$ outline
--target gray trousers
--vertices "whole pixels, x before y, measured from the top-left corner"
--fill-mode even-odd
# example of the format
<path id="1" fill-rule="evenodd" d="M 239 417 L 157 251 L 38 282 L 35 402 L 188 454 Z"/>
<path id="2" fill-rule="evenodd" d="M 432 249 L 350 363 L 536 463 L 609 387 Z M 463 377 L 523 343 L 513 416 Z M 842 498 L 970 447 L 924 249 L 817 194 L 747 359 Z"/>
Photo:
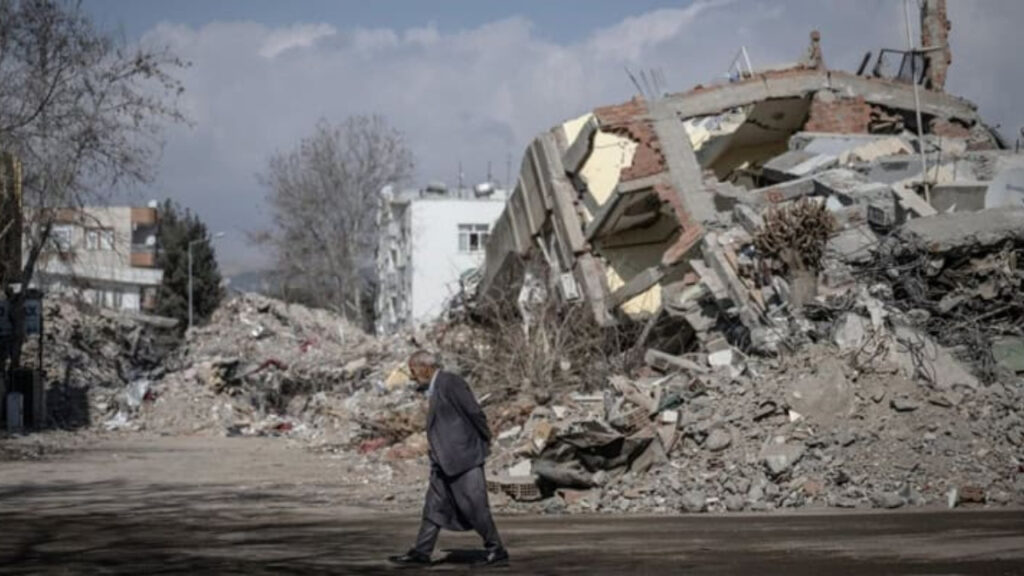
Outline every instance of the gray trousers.
<path id="1" fill-rule="evenodd" d="M 429 487 L 426 495 L 421 525 L 414 549 L 429 556 L 433 551 L 442 528 L 455 531 L 475 530 L 481 537 L 486 549 L 493 550 L 502 548 L 502 543 L 489 508 L 484 470 L 482 466 L 474 468 L 458 476 L 452 477 L 447 476 L 436 466 L 432 466 Z"/>

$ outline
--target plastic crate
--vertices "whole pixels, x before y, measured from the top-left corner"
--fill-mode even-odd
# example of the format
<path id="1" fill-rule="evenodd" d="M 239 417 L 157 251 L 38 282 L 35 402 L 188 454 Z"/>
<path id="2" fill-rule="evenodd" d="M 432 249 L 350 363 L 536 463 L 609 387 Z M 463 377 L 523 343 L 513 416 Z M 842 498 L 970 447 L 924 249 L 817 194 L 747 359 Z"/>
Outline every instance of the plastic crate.
<path id="1" fill-rule="evenodd" d="M 503 493 L 517 501 L 536 501 L 542 499 L 542 494 L 534 479 L 520 479 L 504 478 L 497 480 L 487 479 L 487 490 L 492 493 Z"/>

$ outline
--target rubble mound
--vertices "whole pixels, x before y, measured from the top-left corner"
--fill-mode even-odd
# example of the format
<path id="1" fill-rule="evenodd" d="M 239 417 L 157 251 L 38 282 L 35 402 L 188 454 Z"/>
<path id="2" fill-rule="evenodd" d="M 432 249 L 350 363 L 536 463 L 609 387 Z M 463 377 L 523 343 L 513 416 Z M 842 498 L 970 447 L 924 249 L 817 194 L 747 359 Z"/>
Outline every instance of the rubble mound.
<path id="1" fill-rule="evenodd" d="M 352 402 L 353 393 L 360 397 L 382 397 L 387 371 L 402 363 L 408 349 L 400 342 L 379 341 L 334 313 L 246 293 L 227 299 L 204 326 L 189 331 L 181 348 L 167 363 L 168 372 L 155 386 L 157 399 L 144 411 L 138 425 L 153 430 L 174 433 L 283 434 L 322 438 L 326 434 L 345 430 L 344 439 L 360 431 L 352 413 L 372 401 Z"/>
<path id="2" fill-rule="evenodd" d="M 142 314 L 121 314 L 67 298 L 47 298 L 44 303 L 44 336 L 42 344 L 43 369 L 47 380 L 47 406 L 51 426 L 72 429 L 96 425 L 125 414 L 140 403 L 152 378 L 159 377 L 164 371 L 163 362 L 178 343 L 176 321 Z M 39 355 L 38 340 L 30 336 L 22 354 L 27 365 L 34 365 Z"/>
<path id="3" fill-rule="evenodd" d="M 862 349 L 822 342 L 779 359 L 737 357 L 718 369 L 703 363 L 701 373 L 684 371 L 614 379 L 602 395 L 567 394 L 558 398 L 553 406 L 536 408 L 524 425 L 502 431 L 489 470 L 493 489 L 510 497 L 511 510 L 590 512 L 651 512 L 758 511 L 804 507 L 883 508 L 973 502 L 1003 505 L 1022 498 L 1020 450 L 1024 448 L 1023 391 L 1019 384 L 981 386 L 971 378 L 943 388 L 901 370 L 902 345 L 887 324 L 878 330 L 880 338 L 891 338 L 894 354 L 884 353 L 871 362 L 856 361 Z M 850 319 L 836 320 L 836 331 Z"/>

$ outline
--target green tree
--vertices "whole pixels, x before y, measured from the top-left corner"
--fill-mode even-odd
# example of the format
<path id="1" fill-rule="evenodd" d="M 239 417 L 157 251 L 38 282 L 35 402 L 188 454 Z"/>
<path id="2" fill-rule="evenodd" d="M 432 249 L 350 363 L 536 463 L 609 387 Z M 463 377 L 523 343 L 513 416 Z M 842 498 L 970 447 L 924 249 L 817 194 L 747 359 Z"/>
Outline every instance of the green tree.
<path id="1" fill-rule="evenodd" d="M 160 251 L 157 261 L 163 272 L 163 281 L 158 296 L 157 313 L 163 316 L 179 319 L 183 328 L 188 326 L 188 300 L 189 270 L 188 257 L 189 243 L 195 241 L 192 245 L 193 305 L 194 323 L 199 324 L 206 320 L 219 305 L 224 295 L 221 275 L 211 243 L 211 237 L 206 226 L 195 213 L 167 200 L 161 207 L 159 234 Z"/>

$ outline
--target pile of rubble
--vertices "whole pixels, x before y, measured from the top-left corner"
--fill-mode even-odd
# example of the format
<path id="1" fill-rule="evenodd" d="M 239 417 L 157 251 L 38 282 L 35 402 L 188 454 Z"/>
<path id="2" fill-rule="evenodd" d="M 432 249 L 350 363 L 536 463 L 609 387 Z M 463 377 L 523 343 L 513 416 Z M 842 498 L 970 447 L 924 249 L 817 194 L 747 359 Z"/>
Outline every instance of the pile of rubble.
<path id="1" fill-rule="evenodd" d="M 52 427 L 64 429 L 91 428 L 112 431 L 145 430 L 169 434 L 283 435 L 347 447 L 368 439 L 384 438 L 384 444 L 391 445 L 422 429 L 421 406 L 408 384 L 405 361 L 412 348 L 407 339 L 377 340 L 335 314 L 252 294 L 240 294 L 226 300 L 206 325 L 189 330 L 183 338 L 175 320 L 102 309 L 57 295 L 46 299 L 42 358 L 47 381 L 47 409 Z M 28 366 L 38 357 L 37 341 L 30 338 L 23 355 Z M 406 428 L 396 427 L 397 418 L 407 420 Z"/>
<path id="2" fill-rule="evenodd" d="M 408 380 L 394 370 L 402 365 L 410 347 L 399 338 L 389 341 L 375 340 L 336 314 L 251 294 L 242 294 L 225 301 L 206 325 L 189 331 L 181 348 L 166 362 L 167 372 L 154 386 L 155 400 L 141 416 L 136 425 L 163 432 L 184 433 L 208 432 L 247 435 L 286 435 L 346 444 L 363 432 L 360 422 L 402 394 L 388 394 Z"/>
<path id="3" fill-rule="evenodd" d="M 46 404 L 51 426 L 71 429 L 106 423 L 115 427 L 139 409 L 144 399 L 148 397 L 151 382 L 165 374 L 164 360 L 177 344 L 176 321 L 142 314 L 125 315 L 66 298 L 55 297 L 44 300 L 43 317 L 42 366 L 47 379 Z M 23 351 L 23 362 L 32 367 L 40 356 L 39 341 L 30 336 Z"/>
<path id="4" fill-rule="evenodd" d="M 621 371 L 595 397 L 561 390 L 516 427 L 504 430 L 491 488 L 519 500 L 540 500 L 553 509 L 630 510 L 768 509 L 810 505 L 894 507 L 920 503 L 1005 502 L 1024 498 L 1024 381 L 1024 158 L 982 121 L 974 104 L 943 91 L 949 46 L 928 54 L 921 76 L 887 75 L 885 59 L 854 73 L 824 68 L 819 35 L 813 34 L 809 58 L 794 66 L 760 71 L 745 70 L 726 81 L 676 94 L 643 95 L 620 105 L 602 107 L 543 132 L 528 146 L 511 200 L 491 232 L 476 294 L 464 298 L 473 316 L 486 317 L 494 302 L 531 302 L 537 293 L 566 310 L 586 306 L 595 323 L 611 331 L 641 327 L 630 348 L 647 351 L 648 369 Z M 949 31 L 943 2 L 924 2 L 921 29 Z M 524 331 L 534 329 L 528 314 L 520 313 Z"/>
<path id="5" fill-rule="evenodd" d="M 739 511 L 814 506 L 894 508 L 907 505 L 977 503 L 1006 504 L 1024 499 L 1021 452 L 1024 448 L 1024 391 L 1019 380 L 985 386 L 956 362 L 948 351 L 912 327 L 901 313 L 862 291 L 852 306 L 836 302 L 827 315 L 819 310 L 811 330 L 817 342 L 776 358 L 746 356 L 734 349 L 699 357 L 676 357 L 651 350 L 646 377 L 614 377 L 602 395 L 565 394 L 552 405 L 536 408 L 524 425 L 502 431 L 491 469 L 494 489 L 548 511 Z"/>

